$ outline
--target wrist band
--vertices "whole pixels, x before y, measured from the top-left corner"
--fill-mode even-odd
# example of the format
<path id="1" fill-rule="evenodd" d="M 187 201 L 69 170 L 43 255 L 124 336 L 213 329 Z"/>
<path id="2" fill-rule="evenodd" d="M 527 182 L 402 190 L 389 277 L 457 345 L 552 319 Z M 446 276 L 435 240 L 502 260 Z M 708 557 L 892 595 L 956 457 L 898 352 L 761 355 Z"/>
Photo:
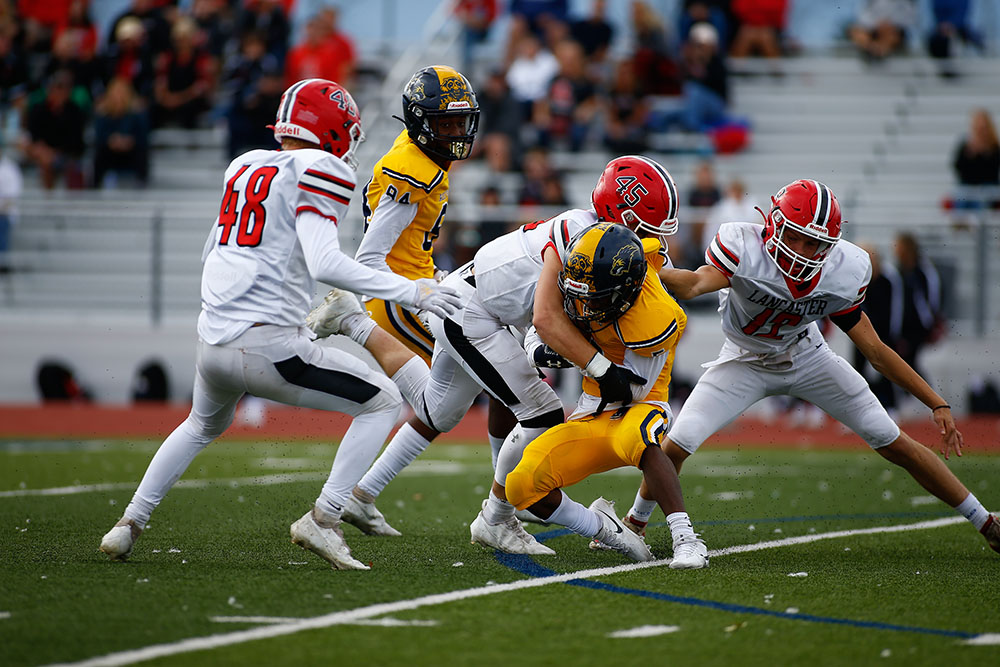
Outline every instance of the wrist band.
<path id="1" fill-rule="evenodd" d="M 932 412 L 937 411 L 935 410 L 946 408 L 950 410 L 951 406 L 948 404 L 942 404 L 932 408 Z"/>
<path id="2" fill-rule="evenodd" d="M 589 376 L 595 379 L 605 374 L 612 364 L 610 360 L 601 353 L 597 352 L 588 363 L 584 370 Z"/>

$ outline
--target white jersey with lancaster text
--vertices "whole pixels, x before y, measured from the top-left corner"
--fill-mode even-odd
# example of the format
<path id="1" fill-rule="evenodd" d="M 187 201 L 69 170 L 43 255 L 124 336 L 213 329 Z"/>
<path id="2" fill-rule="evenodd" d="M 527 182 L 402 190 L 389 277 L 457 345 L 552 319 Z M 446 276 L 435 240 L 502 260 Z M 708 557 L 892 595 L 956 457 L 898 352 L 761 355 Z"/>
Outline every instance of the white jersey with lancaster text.
<path id="1" fill-rule="evenodd" d="M 297 215 L 304 213 L 317 214 L 335 226 L 345 213 L 355 186 L 355 174 L 343 161 L 321 150 L 301 149 L 292 151 L 252 150 L 234 159 L 225 172 L 223 197 L 219 217 L 206 245 L 201 290 L 202 311 L 198 324 L 198 335 L 208 343 L 218 344 L 232 340 L 256 322 L 295 327 L 302 323 L 310 307 L 315 283 L 309 272 L 296 229 Z"/>
<path id="2" fill-rule="evenodd" d="M 553 248 L 560 263 L 564 260 L 566 248 L 578 233 L 597 222 L 597 216 L 593 210 L 571 209 L 548 220 L 530 223 L 490 242 L 478 250 L 473 261 L 477 295 L 489 313 L 505 324 L 524 328 L 531 324 L 535 291 L 543 266 L 543 253 L 547 247 Z"/>
<path id="3" fill-rule="evenodd" d="M 868 253 L 849 242 L 841 239 L 831 250 L 821 272 L 808 283 L 797 284 L 785 278 L 765 249 L 762 237 L 763 227 L 758 224 L 735 222 L 722 225 L 706 251 L 706 261 L 728 277 L 731 287 L 720 291 L 720 309 L 723 330 L 728 340 L 742 352 L 754 355 L 781 354 L 803 336 L 814 334 L 819 337 L 817 321 L 825 317 L 846 314 L 861 306 L 871 275 L 871 266 Z"/>

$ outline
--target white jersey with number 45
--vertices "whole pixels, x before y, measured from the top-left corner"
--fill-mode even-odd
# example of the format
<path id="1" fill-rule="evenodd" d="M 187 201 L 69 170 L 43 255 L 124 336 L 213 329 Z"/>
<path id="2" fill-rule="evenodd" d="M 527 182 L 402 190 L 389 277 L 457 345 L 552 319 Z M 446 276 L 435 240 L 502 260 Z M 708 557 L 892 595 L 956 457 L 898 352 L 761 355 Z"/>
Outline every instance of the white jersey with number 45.
<path id="1" fill-rule="evenodd" d="M 252 150 L 234 159 L 225 172 L 223 196 L 218 219 L 206 245 L 201 290 L 202 311 L 198 325 L 199 337 L 212 344 L 229 342 L 256 322 L 287 326 L 301 325 L 309 309 L 315 284 L 308 269 L 296 226 L 297 217 L 303 213 L 313 213 L 327 219 L 333 229 L 346 212 L 355 186 L 355 174 L 343 161 L 321 150 L 301 149 L 292 151 Z"/>
<path id="2" fill-rule="evenodd" d="M 778 354 L 790 347 L 809 329 L 818 336 L 816 321 L 824 317 L 847 314 L 861 305 L 871 277 L 871 266 L 868 254 L 850 242 L 841 239 L 831 251 L 820 273 L 809 282 L 798 284 L 786 279 L 766 251 L 762 237 L 763 225 L 742 222 L 724 223 L 706 251 L 706 262 L 728 276 L 731 287 L 719 293 L 723 330 L 729 340 L 744 351 L 758 355 Z"/>

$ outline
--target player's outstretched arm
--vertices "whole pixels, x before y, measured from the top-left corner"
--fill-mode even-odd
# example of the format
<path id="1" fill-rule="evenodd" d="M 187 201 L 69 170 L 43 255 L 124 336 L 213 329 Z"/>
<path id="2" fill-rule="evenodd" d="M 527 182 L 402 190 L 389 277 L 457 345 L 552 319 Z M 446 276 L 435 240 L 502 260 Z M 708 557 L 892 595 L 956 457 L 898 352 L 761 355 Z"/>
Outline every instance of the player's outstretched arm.
<path id="1" fill-rule="evenodd" d="M 580 368 L 585 368 L 598 351 L 583 335 L 571 321 L 564 311 L 562 294 L 558 285 L 558 276 L 563 264 L 555 251 L 547 248 L 544 255 L 543 268 L 536 288 L 533 311 L 533 324 L 540 338 L 551 347 L 554 351 Z"/>
<path id="2" fill-rule="evenodd" d="M 947 460 L 952 450 L 961 457 L 965 439 L 957 428 L 950 408 L 945 400 L 908 364 L 893 350 L 880 339 L 866 314 L 862 313 L 860 320 L 846 333 L 869 361 L 874 369 L 894 383 L 906 390 L 932 410 L 933 419 L 940 428 L 941 440 L 940 451 Z"/>
<path id="3" fill-rule="evenodd" d="M 663 284 L 677 299 L 684 300 L 729 287 L 729 279 L 721 272 L 715 268 L 706 264 L 694 271 L 665 267 L 660 270 L 658 274 Z"/>

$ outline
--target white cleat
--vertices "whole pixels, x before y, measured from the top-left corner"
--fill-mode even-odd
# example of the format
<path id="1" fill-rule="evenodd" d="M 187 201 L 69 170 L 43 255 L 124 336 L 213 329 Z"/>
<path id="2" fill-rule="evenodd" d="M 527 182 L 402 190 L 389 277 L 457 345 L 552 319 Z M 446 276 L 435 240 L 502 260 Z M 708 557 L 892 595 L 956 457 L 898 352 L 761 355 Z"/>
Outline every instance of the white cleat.
<path id="1" fill-rule="evenodd" d="M 314 308 L 307 316 L 305 322 L 306 326 L 314 332 L 319 339 L 332 335 L 342 333 L 341 323 L 346 316 L 365 312 L 356 295 L 348 291 L 337 288 L 333 288 L 325 297 L 323 303 Z"/>
<path id="2" fill-rule="evenodd" d="M 301 547 L 316 554 L 330 563 L 335 569 L 348 570 L 370 570 L 368 566 L 353 558 L 340 530 L 338 522 L 331 527 L 321 526 L 314 517 L 312 509 L 292 524 L 290 529 L 291 541 Z"/>
<path id="3" fill-rule="evenodd" d="M 400 536 L 403 534 L 389 524 L 382 513 L 378 510 L 374 503 L 364 502 L 351 495 L 346 501 L 342 516 L 342 520 L 357 527 L 366 534 L 380 536 Z"/>
<path id="4" fill-rule="evenodd" d="M 591 503 L 589 509 L 597 513 L 602 522 L 602 526 L 594 537 L 597 541 L 614 550 L 627 556 L 633 560 L 641 562 L 654 560 L 654 558 L 644 539 L 624 525 L 615 515 L 614 504 L 601 497 Z"/>
<path id="5" fill-rule="evenodd" d="M 502 551 L 506 553 L 536 555 L 555 555 L 555 551 L 539 542 L 529 533 L 525 530 L 517 518 L 513 517 L 500 524 L 488 524 L 481 511 L 470 526 L 471 542 Z"/>
<path id="6" fill-rule="evenodd" d="M 647 522 L 642 522 L 636 519 L 629 514 L 621 519 L 622 524 L 640 537 L 645 538 L 646 532 Z M 595 538 L 590 541 L 589 548 L 593 550 L 609 550 L 610 548 Z"/>
<path id="7" fill-rule="evenodd" d="M 123 518 L 107 533 L 103 537 L 99 549 L 110 557 L 111 561 L 125 561 L 131 554 L 135 542 L 142 533 L 142 529 L 138 527 L 130 520 Z"/>
<path id="8" fill-rule="evenodd" d="M 709 566 L 708 548 L 697 533 L 690 537 L 683 537 L 673 542 L 673 557 L 669 565 L 670 569 L 701 569 Z"/>

